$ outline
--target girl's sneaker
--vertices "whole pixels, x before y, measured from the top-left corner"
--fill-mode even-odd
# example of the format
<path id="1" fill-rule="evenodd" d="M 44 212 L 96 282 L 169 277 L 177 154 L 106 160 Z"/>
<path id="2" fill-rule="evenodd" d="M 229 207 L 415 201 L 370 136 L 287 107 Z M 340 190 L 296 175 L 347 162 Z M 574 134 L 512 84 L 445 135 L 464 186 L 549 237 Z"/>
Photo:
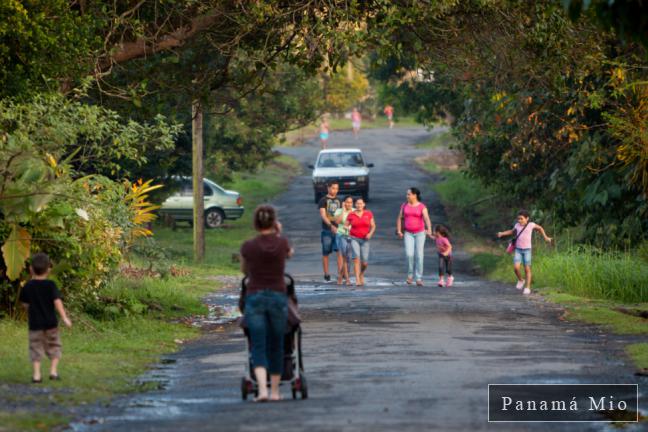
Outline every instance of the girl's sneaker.
<path id="1" fill-rule="evenodd" d="M 524 280 L 519 280 L 516 285 L 516 287 L 518 290 L 522 290 L 524 286 L 525 282 Z"/>
<path id="2" fill-rule="evenodd" d="M 454 281 L 454 277 L 453 276 L 449 276 L 447 280 L 446 288 L 447 287 L 451 287 L 452 286 Z"/>
<path id="3" fill-rule="evenodd" d="M 530 288 L 526 287 L 527 288 L 524 288 L 523 294 L 526 295 L 530 295 L 531 293 L 531 292 Z"/>
<path id="4" fill-rule="evenodd" d="M 438 284 L 439 287 L 444 287 L 445 285 L 444 278 L 442 275 L 439 279 Z"/>

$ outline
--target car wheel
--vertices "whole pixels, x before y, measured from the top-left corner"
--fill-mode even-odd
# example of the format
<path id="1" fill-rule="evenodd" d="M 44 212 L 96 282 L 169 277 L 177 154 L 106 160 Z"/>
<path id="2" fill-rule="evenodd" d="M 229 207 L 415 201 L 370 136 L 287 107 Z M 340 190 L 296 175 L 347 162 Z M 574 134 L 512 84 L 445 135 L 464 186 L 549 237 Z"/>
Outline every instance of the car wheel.
<path id="1" fill-rule="evenodd" d="M 219 209 L 210 209 L 205 212 L 205 226 L 208 228 L 216 228 L 222 225 L 225 218 L 223 211 Z"/>

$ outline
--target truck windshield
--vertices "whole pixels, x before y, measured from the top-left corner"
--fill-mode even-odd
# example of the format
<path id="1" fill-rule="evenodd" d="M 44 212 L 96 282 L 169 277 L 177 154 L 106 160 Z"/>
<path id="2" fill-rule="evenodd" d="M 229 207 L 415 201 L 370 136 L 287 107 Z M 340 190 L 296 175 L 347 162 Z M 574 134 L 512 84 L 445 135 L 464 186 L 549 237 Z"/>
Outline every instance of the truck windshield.
<path id="1" fill-rule="evenodd" d="M 364 162 L 362 158 L 362 154 L 358 152 L 340 152 L 338 153 L 324 153 L 320 155 L 317 166 L 319 168 L 330 168 L 353 167 L 364 167 Z"/>

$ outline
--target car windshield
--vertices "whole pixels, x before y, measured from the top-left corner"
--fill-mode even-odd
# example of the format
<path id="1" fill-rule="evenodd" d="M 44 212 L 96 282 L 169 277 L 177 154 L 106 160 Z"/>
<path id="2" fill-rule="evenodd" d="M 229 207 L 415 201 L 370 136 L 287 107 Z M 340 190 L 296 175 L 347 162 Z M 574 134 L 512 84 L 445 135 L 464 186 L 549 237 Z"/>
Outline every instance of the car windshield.
<path id="1" fill-rule="evenodd" d="M 364 167 L 364 162 L 362 158 L 362 154 L 358 152 L 337 152 L 335 153 L 322 153 L 319 158 L 317 166 L 319 168 L 330 168 L 353 167 Z"/>

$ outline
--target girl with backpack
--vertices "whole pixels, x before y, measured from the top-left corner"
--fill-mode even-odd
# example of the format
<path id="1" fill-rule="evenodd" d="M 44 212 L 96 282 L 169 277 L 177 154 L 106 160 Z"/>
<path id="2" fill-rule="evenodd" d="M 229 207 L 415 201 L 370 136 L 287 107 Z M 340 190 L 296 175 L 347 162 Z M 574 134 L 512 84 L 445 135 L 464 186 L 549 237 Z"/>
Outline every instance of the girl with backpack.
<path id="1" fill-rule="evenodd" d="M 535 230 L 539 231 L 546 242 L 550 243 L 553 239 L 547 236 L 542 226 L 529 221 L 530 214 L 525 210 L 519 210 L 517 217 L 517 222 L 513 229 L 497 233 L 497 237 L 514 236 L 506 252 L 513 254 L 514 270 L 517 280 L 516 289 L 524 289 L 523 294 L 528 296 L 531 292 L 531 283 L 532 275 L 531 271 L 532 251 L 532 235 Z M 522 278 L 520 269 L 523 264 L 525 272 L 525 279 Z"/>

